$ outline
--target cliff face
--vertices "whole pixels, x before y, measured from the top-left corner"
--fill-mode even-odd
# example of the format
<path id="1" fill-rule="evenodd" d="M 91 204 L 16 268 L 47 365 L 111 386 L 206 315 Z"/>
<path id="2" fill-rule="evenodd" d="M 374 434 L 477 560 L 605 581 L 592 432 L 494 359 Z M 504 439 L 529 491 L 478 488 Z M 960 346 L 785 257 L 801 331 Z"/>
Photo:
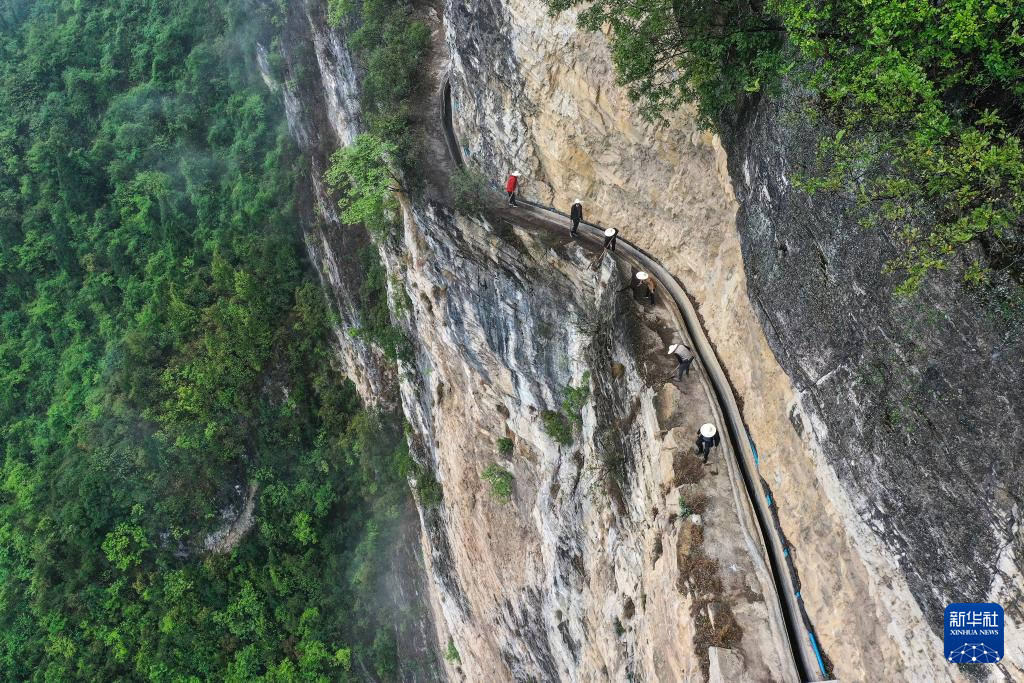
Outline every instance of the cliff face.
<path id="1" fill-rule="evenodd" d="M 449 5 L 447 31 L 452 54 L 456 128 L 465 155 L 496 179 L 515 167 L 525 174 L 524 194 L 565 209 L 574 198 L 583 198 L 587 217 L 618 228 L 664 263 L 691 292 L 743 407 L 744 415 L 761 459 L 761 471 L 777 502 L 780 522 L 790 544 L 805 606 L 839 677 L 848 680 L 941 679 L 949 677 L 934 623 L 927 623 L 895 557 L 872 529 L 855 492 L 843 483 L 817 439 L 826 438 L 824 417 L 793 384 L 776 359 L 751 304 L 736 223 L 737 204 L 719 140 L 699 130 L 689 112 L 681 112 L 660 129 L 643 124 L 614 81 L 603 37 L 577 32 L 572 14 L 549 19 L 543 2 L 524 0 Z M 760 154 L 774 159 L 786 142 L 777 139 Z"/>
<path id="2" fill-rule="evenodd" d="M 451 71 L 455 129 L 465 157 L 497 182 L 514 168 L 524 173 L 523 195 L 564 209 L 582 197 L 587 218 L 617 228 L 664 263 L 689 288 L 738 396 L 799 575 L 803 602 L 840 680 L 946 680 L 957 676 L 941 659 L 941 607 L 948 601 L 1019 595 L 1014 515 L 1021 490 L 1009 466 L 1014 430 L 1018 429 L 1020 347 L 1001 341 L 960 302 L 935 290 L 935 332 L 900 327 L 914 318 L 885 295 L 878 274 L 886 250 L 845 224 L 840 205 L 797 199 L 786 180 L 807 149 L 769 103 L 753 111 L 728 140 L 729 162 L 718 140 L 700 131 L 685 111 L 657 130 L 643 124 L 615 85 L 603 38 L 576 32 L 572 15 L 551 19 L 540 0 L 483 0 L 449 3 L 429 18 L 436 30 L 431 77 Z M 665 384 L 664 345 L 678 339 L 679 326 L 662 307 L 644 307 L 618 291 L 628 282 L 628 267 L 605 259 L 591 270 L 592 252 L 544 223 L 456 217 L 436 192 L 403 199 L 403 234 L 381 246 L 397 318 L 415 343 L 415 362 L 393 367 L 345 332 L 359 322 L 354 302 L 360 275 L 354 256 L 367 237 L 340 223 L 320 179 L 326 154 L 358 132 L 357 77 L 341 33 L 326 28 L 323 8 L 311 2 L 295 13 L 285 51 L 293 73 L 303 61 L 311 76 L 284 89 L 293 131 L 312 160 L 310 254 L 340 315 L 338 360 L 369 401 L 401 395 L 416 458 L 433 471 L 445 490 L 442 504 L 419 509 L 438 646 L 452 640 L 461 655 L 446 671 L 465 680 L 682 680 L 706 673 L 707 644 L 726 645 L 738 652 L 750 677 L 789 680 L 764 597 L 769 590 L 756 553 L 744 544 L 744 512 L 723 459 L 706 477 L 692 472 L 692 434 L 716 409 L 700 374 L 681 388 Z M 557 444 L 542 426 L 542 410 L 559 410 L 566 386 L 591 390 L 571 446 Z M 512 503 L 494 501 L 479 475 L 495 461 L 515 475 Z M 704 614 L 738 626 L 728 643 L 709 639 Z M 680 496 L 706 502 L 697 519 L 678 517 Z M 887 401 L 922 426 L 901 431 Z M 710 560 L 712 585 L 699 585 L 692 570 Z M 1001 352 L 1005 375 L 981 390 Z M 501 436 L 513 440 L 511 456 L 496 452 Z M 957 414 L 972 415 L 974 433 L 957 422 Z M 438 114 L 433 101 L 424 107 L 428 127 Z M 973 498 L 954 499 L 960 480 Z M 436 148 L 440 129 L 427 133 Z"/>
<path id="3" fill-rule="evenodd" d="M 282 50 L 286 67 L 281 84 L 270 72 L 263 46 L 258 46 L 259 64 L 268 87 L 281 90 L 290 131 L 307 158 L 310 167 L 308 192 L 304 208 L 304 239 L 311 262 L 319 276 L 329 300 L 339 319 L 336 350 L 339 370 L 355 382 L 363 399 L 370 404 L 397 403 L 397 386 L 394 369 L 385 362 L 382 354 L 348 332 L 361 324 L 357 293 L 364 273 L 358 258 L 359 251 L 370 243 L 369 236 L 360 228 L 347 229 L 340 220 L 336 206 L 323 182 L 329 156 L 340 146 L 350 143 L 360 131 L 358 76 L 343 34 L 327 27 L 326 8 L 318 3 L 304 3 L 291 12 L 285 30 Z"/>
<path id="4" fill-rule="evenodd" d="M 706 481 L 682 475 L 681 467 L 699 468 L 688 444 L 702 420 L 715 418 L 708 388 L 697 375 L 680 389 L 664 382 L 671 366 L 664 359 L 664 344 L 678 333 L 662 308 L 639 308 L 626 290 L 631 272 L 608 256 L 592 266 L 593 252 L 538 224 L 525 228 L 458 218 L 434 205 L 409 204 L 404 239 L 407 250 L 389 266 L 401 270 L 412 302 L 408 316 L 419 343 L 416 373 L 403 377 L 403 398 L 420 456 L 431 464 L 445 491 L 442 505 L 422 509 L 427 550 L 443 617 L 441 630 L 456 643 L 462 662 L 453 672 L 469 680 L 675 679 L 680 675 L 696 675 L 707 652 L 690 644 L 709 637 L 696 614 L 712 603 L 720 622 L 736 624 L 729 646 L 742 653 L 751 678 L 787 678 L 784 646 L 763 602 L 769 579 L 744 543 L 726 468 L 720 465 Z M 588 396 L 572 443 L 559 443 L 544 426 L 544 410 L 559 410 L 566 387 L 584 387 Z M 503 504 L 491 495 L 480 473 L 496 461 L 515 476 L 512 502 Z M 697 556 L 698 533 L 708 554 L 710 580 L 722 585 L 709 590 L 680 570 Z M 708 502 L 696 522 L 678 516 L 680 495 Z M 511 438 L 512 454 L 498 454 L 497 439 Z"/>
<path id="5" fill-rule="evenodd" d="M 727 147 L 740 205 L 738 221 L 750 297 L 775 354 L 800 393 L 822 452 L 864 521 L 898 563 L 930 626 L 941 634 L 944 607 L 951 602 L 1000 602 L 1007 610 L 1007 670 L 1024 672 L 1024 636 L 1020 632 L 1024 538 L 1020 531 L 1021 506 L 1024 501 L 1024 469 L 1020 465 L 1024 392 L 1024 343 L 1018 325 L 984 297 L 967 292 L 951 273 L 937 276 L 912 300 L 894 297 L 895 276 L 883 275 L 884 264 L 897 254 L 897 244 L 885 230 L 865 230 L 849 217 L 847 198 L 826 195 L 810 196 L 792 187 L 792 178 L 814 164 L 816 134 L 801 115 L 796 98 L 792 94 L 751 104 L 735 121 Z"/>

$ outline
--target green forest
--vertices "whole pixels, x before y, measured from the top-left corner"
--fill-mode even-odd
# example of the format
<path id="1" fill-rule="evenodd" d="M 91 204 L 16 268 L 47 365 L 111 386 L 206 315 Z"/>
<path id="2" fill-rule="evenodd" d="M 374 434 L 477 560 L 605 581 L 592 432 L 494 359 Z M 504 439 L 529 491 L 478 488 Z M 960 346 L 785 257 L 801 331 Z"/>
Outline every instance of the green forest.
<path id="1" fill-rule="evenodd" d="M 400 418 L 364 409 L 353 387 L 332 367 L 328 333 L 333 318 L 305 261 L 296 204 L 305 167 L 288 137 L 279 99 L 261 83 L 253 62 L 255 42 L 272 43 L 284 20 L 284 3 L 249 0 L 95 0 L 1 0 L 0 5 L 0 556 L 0 680 L 290 681 L 389 678 L 397 672 L 395 627 L 379 603 L 389 538 L 408 503 L 406 477 L 411 467 Z M 249 485 L 256 485 L 256 515 L 252 529 L 230 553 L 209 553 L 204 539 L 225 524 L 224 510 L 239 510 Z"/>

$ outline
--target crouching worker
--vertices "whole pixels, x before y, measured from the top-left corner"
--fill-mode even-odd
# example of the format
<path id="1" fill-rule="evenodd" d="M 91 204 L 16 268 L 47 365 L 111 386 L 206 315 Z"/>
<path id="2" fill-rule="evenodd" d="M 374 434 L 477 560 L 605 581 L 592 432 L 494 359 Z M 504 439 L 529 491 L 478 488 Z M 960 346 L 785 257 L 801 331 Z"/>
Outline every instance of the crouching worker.
<path id="1" fill-rule="evenodd" d="M 668 355 L 672 357 L 676 361 L 677 366 L 675 371 L 670 379 L 676 382 L 681 382 L 684 376 L 688 376 L 692 364 L 694 360 L 694 356 L 690 349 L 684 344 L 672 344 L 668 349 Z"/>
<path id="2" fill-rule="evenodd" d="M 655 302 L 655 283 L 654 279 L 650 277 L 648 273 L 641 271 L 636 274 L 637 285 L 641 290 L 641 295 L 646 297 L 648 303 L 653 305 Z"/>
<path id="3" fill-rule="evenodd" d="M 618 230 L 613 228 L 609 228 L 604 231 L 605 238 L 603 242 L 603 249 L 614 252 L 616 248 Z"/>

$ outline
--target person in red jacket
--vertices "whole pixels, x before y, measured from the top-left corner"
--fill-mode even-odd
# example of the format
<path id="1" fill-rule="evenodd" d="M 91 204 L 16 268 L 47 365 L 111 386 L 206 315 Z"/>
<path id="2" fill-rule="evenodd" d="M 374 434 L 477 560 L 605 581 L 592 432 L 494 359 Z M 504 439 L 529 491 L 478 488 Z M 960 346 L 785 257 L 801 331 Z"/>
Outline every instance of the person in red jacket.
<path id="1" fill-rule="evenodd" d="M 508 205 L 512 207 L 516 206 L 515 198 L 518 185 L 519 172 L 515 172 L 510 174 L 507 180 L 505 188 L 508 195 Z"/>

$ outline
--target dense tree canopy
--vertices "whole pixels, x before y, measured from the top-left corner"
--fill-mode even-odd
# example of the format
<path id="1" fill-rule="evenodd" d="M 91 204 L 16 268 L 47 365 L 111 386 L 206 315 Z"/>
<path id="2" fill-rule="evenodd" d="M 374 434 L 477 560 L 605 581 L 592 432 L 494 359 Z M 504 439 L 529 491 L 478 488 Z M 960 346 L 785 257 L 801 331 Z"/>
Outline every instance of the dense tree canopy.
<path id="1" fill-rule="evenodd" d="M 592 31 L 609 30 L 612 37 L 611 49 L 619 83 L 626 86 L 631 99 L 639 103 L 641 114 L 655 122 L 667 111 L 686 103 L 696 103 L 701 121 L 709 127 L 717 126 L 722 111 L 735 105 L 738 93 L 756 90 L 781 69 L 782 27 L 745 0 L 731 0 L 710 3 L 699 0 L 600 0 L 592 4 L 583 0 L 549 0 L 551 12 L 561 12 L 578 5 L 588 5 L 578 16 L 580 26 Z"/>
<path id="2" fill-rule="evenodd" d="M 394 628 L 373 603 L 384 540 L 403 503 L 409 459 L 398 419 L 362 411 L 352 387 L 332 369 L 328 335 L 331 316 L 307 271 L 293 204 L 302 165 L 286 134 L 280 105 L 253 72 L 255 41 L 271 42 L 285 4 L 255 0 L 129 0 L 8 2 L 0 3 L 0 560 L 0 680 L 337 680 L 371 671 L 386 678 L 396 670 Z M 256 520 L 247 537 L 228 555 L 206 552 L 205 537 L 222 525 L 252 483 L 256 485 Z"/>

